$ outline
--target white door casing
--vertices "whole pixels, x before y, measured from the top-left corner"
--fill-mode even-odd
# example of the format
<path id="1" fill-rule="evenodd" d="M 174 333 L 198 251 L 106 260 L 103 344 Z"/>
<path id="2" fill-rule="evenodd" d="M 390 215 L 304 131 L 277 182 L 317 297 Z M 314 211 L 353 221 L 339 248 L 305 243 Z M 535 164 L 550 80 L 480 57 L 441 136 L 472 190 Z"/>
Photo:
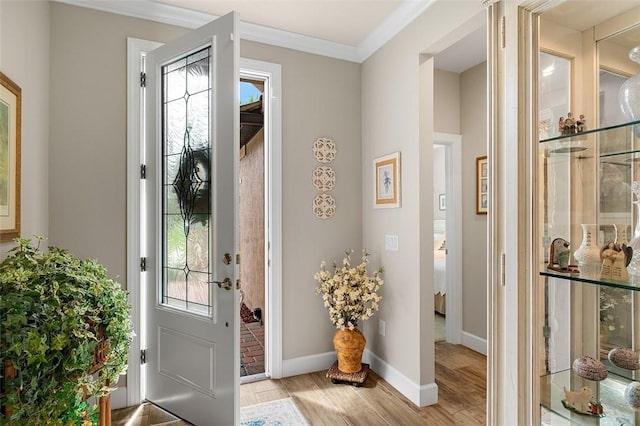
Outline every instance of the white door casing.
<path id="1" fill-rule="evenodd" d="M 447 295 L 446 300 L 446 342 L 460 344 L 462 339 L 462 237 L 461 232 L 462 216 L 461 147 L 462 139 L 460 135 L 445 133 L 434 132 L 433 137 L 434 144 L 443 145 L 446 150 L 446 184 L 445 191 L 447 195 L 446 218 L 447 227 L 446 288 Z"/>
<path id="2" fill-rule="evenodd" d="M 145 156 L 147 160 L 145 203 L 148 207 L 146 239 L 147 243 L 146 288 L 142 290 L 146 301 L 146 399 L 196 425 L 230 425 L 236 423 L 239 415 L 239 296 L 236 290 L 237 266 L 235 262 L 238 244 L 237 218 L 239 122 L 239 39 L 237 35 L 238 15 L 231 13 L 149 53 L 146 58 L 146 139 Z M 190 238 L 197 228 L 189 209 L 180 207 L 180 212 L 168 212 L 170 198 L 179 192 L 173 179 L 164 177 L 162 165 L 176 160 L 190 165 L 184 169 L 189 176 L 180 184 L 188 192 L 194 187 L 193 174 L 203 175 L 209 185 L 210 215 L 199 215 L 200 223 L 209 229 L 207 237 L 197 243 L 208 245 L 208 260 L 200 261 L 204 266 L 194 267 L 184 254 L 184 272 L 170 261 L 164 234 L 172 220 L 184 220 L 185 252 L 195 244 Z M 209 84 L 209 92 L 198 90 L 184 96 L 184 145 L 188 145 L 196 134 L 205 135 L 210 148 L 206 157 L 210 173 L 194 165 L 194 153 L 207 151 L 199 148 L 192 150 L 183 148 L 180 156 L 170 157 L 171 148 L 163 149 L 166 131 L 163 126 L 171 107 L 160 108 L 166 94 L 171 94 L 171 87 L 162 89 L 163 81 L 171 81 L 161 73 L 178 60 L 186 57 L 202 60 L 211 70 L 205 82 Z M 208 95 L 209 119 L 191 121 L 196 97 L 206 102 Z M 203 292 L 206 302 L 192 299 L 191 276 L 194 284 L 210 283 Z M 179 299 L 169 283 L 181 281 L 173 275 L 184 278 L 184 302 Z M 228 279 L 231 288 L 227 290 L 211 283 L 216 281 L 221 283 Z M 210 48 L 210 62 L 198 55 L 205 48 Z M 193 79 L 182 84 L 188 89 Z M 231 261 L 223 262 L 227 252 Z"/>

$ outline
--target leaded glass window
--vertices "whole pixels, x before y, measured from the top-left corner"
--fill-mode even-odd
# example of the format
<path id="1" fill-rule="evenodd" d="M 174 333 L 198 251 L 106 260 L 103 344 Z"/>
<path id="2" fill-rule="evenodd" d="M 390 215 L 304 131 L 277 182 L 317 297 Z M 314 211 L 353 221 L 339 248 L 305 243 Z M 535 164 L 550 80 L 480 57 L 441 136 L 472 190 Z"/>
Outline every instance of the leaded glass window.
<path id="1" fill-rule="evenodd" d="M 212 315 L 210 280 L 211 224 L 211 148 L 209 127 L 211 102 L 211 48 L 206 48 L 162 67 L 162 142 L 163 169 L 162 201 L 163 259 L 162 304 L 208 316 Z"/>

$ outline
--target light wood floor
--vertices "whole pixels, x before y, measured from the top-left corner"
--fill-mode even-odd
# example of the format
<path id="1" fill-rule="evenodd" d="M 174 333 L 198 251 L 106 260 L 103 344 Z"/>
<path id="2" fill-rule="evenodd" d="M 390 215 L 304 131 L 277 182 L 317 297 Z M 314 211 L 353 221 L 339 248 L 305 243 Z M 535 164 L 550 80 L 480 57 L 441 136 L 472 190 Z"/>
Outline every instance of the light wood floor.
<path id="1" fill-rule="evenodd" d="M 293 398 L 303 414 L 312 426 L 365 425 L 370 426 L 401 425 L 405 426 L 416 425 L 442 426 L 457 425 L 485 425 L 486 409 L 486 357 L 463 346 L 437 342 L 436 346 L 436 382 L 438 386 L 439 400 L 437 404 L 419 409 L 372 371 L 363 387 L 357 388 L 342 384 L 334 385 L 325 376 L 325 371 L 318 372 L 276 380 L 267 380 L 241 385 L 240 406 L 246 406 L 289 397 Z M 114 426 L 124 423 L 129 416 L 122 409 L 114 413 Z M 182 422 L 160 423 L 136 421 L 128 424 L 143 426 L 158 424 L 175 426 L 187 424 Z M 164 421 L 169 420 L 158 416 Z"/>

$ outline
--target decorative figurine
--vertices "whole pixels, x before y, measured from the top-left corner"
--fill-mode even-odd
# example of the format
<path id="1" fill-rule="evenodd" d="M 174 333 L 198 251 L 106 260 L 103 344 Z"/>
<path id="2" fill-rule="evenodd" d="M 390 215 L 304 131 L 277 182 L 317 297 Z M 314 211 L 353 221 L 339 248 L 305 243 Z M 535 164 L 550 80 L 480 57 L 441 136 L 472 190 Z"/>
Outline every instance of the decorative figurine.
<path id="1" fill-rule="evenodd" d="M 624 393 L 625 399 L 629 406 L 635 410 L 640 410 L 640 382 L 634 381 L 628 384 L 626 388 Z"/>
<path id="2" fill-rule="evenodd" d="M 547 268 L 551 270 L 562 272 L 579 273 L 578 269 L 576 265 L 569 265 L 570 251 L 569 249 L 570 243 L 562 238 L 556 238 L 551 242 L 549 250 L 549 261 Z"/>
<path id="3" fill-rule="evenodd" d="M 564 122 L 564 134 L 566 135 L 570 135 L 576 133 L 576 126 L 575 121 L 571 112 L 567 112 L 567 117 Z"/>
<path id="4" fill-rule="evenodd" d="M 584 115 L 582 114 L 581 114 L 576 122 L 576 130 L 578 133 L 586 131 L 586 120 Z"/>
<path id="5" fill-rule="evenodd" d="M 601 279 L 624 282 L 628 281 L 629 277 L 627 267 L 632 259 L 633 249 L 623 244 L 621 246 L 614 243 L 609 243 L 602 248 L 600 256 L 602 260 Z"/>
<path id="6" fill-rule="evenodd" d="M 570 135 L 582 132 L 586 130 L 586 119 L 583 114 L 580 115 L 578 120 L 574 119 L 572 112 L 568 112 L 566 118 L 560 117 L 558 125 L 558 130 L 561 136 Z"/>
<path id="7" fill-rule="evenodd" d="M 607 369 L 602 362 L 589 356 L 582 356 L 575 359 L 572 365 L 573 371 L 579 376 L 586 379 L 596 381 L 604 380 L 608 375 Z"/>
<path id="8" fill-rule="evenodd" d="M 564 386 L 565 399 L 562 400 L 563 406 L 569 410 L 582 414 L 600 417 L 604 416 L 603 408 L 601 404 L 597 402 L 590 387 L 585 386 L 579 391 L 572 391 L 568 390 Z"/>
<path id="9" fill-rule="evenodd" d="M 630 349 L 617 347 L 610 350 L 608 354 L 608 358 L 611 363 L 620 368 L 631 370 L 636 370 L 640 369 L 640 361 L 637 353 Z"/>

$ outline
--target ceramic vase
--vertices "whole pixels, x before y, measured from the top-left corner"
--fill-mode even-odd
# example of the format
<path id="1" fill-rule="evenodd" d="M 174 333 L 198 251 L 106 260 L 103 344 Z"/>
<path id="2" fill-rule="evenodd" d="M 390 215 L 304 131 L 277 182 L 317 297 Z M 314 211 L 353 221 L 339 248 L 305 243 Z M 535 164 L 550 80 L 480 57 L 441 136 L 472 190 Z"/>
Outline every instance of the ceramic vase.
<path id="1" fill-rule="evenodd" d="M 360 371 L 362 367 L 362 356 L 366 342 L 364 335 L 356 328 L 352 330 L 347 329 L 337 330 L 334 336 L 333 341 L 338 360 L 338 370 L 344 373 L 355 373 Z"/>
<path id="2" fill-rule="evenodd" d="M 630 240 L 629 245 L 633 250 L 632 259 L 630 263 L 626 268 L 630 275 L 640 276 L 640 181 L 632 181 L 632 191 L 636 198 L 635 202 L 637 222 L 635 227 L 633 236 Z"/>
<path id="3" fill-rule="evenodd" d="M 575 251 L 574 256 L 578 263 L 578 267 L 582 276 L 591 277 L 596 277 L 599 275 L 601 266 L 600 249 L 597 242 L 597 234 L 598 228 L 596 224 L 581 224 L 583 235 L 582 241 L 578 249 Z"/>
<path id="4" fill-rule="evenodd" d="M 621 109 L 628 121 L 635 121 L 640 120 L 640 73 L 637 73 L 628 79 L 619 89 L 618 98 Z M 633 61 L 640 64 L 640 46 L 635 46 L 629 53 L 629 58 Z M 640 138 L 640 126 L 634 126 L 634 131 Z"/>

